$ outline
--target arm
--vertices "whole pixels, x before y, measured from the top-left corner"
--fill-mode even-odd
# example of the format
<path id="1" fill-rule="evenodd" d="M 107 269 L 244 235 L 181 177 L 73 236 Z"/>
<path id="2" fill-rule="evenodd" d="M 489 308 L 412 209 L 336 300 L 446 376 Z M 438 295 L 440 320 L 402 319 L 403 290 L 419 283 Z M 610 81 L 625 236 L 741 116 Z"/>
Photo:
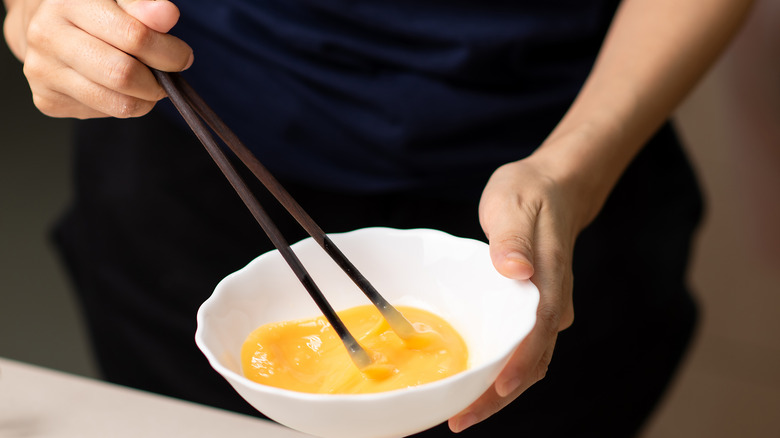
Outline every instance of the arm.
<path id="1" fill-rule="evenodd" d="M 24 71 L 30 85 L 35 105 L 44 113 L 51 116 L 84 118 L 109 116 L 122 117 L 140 116 L 148 112 L 165 94 L 146 65 L 168 71 L 181 71 L 192 63 L 192 50 L 182 41 L 165 33 L 178 21 L 178 9 L 168 1 L 123 0 L 118 3 L 112 0 L 4 0 L 7 12 L 4 23 L 4 35 L 11 50 L 24 64 Z"/>
<path id="2" fill-rule="evenodd" d="M 558 125 L 535 153 L 523 160 L 504 165 L 495 172 L 485 188 L 480 205 L 480 221 L 489 239 L 492 260 L 498 271 L 511 278 L 530 279 L 539 287 L 541 295 L 536 326 L 515 353 L 490 390 L 468 408 L 450 420 L 450 428 L 459 431 L 490 416 L 508 404 L 543 376 L 551 359 L 557 334 L 573 322 L 571 265 L 575 239 L 579 233 L 597 214 L 622 173 L 642 146 L 666 119 L 715 60 L 739 27 L 751 1 L 703 0 L 688 2 L 668 0 L 624 0 L 618 11 L 592 71 L 577 98 Z"/>

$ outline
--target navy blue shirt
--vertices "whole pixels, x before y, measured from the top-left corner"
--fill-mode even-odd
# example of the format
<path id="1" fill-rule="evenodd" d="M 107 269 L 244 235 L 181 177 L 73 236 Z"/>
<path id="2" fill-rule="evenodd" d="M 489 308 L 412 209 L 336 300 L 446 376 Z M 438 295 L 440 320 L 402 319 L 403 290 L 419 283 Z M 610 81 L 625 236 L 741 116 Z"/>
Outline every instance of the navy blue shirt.
<path id="1" fill-rule="evenodd" d="M 547 135 L 567 109 L 588 74 L 615 10 L 617 0 L 478 1 L 458 0 L 263 0 L 189 0 L 177 3 L 183 15 L 172 32 L 193 46 L 196 62 L 184 75 L 277 177 L 334 189 L 367 192 L 402 190 L 480 190 L 496 166 L 527 156 Z"/>

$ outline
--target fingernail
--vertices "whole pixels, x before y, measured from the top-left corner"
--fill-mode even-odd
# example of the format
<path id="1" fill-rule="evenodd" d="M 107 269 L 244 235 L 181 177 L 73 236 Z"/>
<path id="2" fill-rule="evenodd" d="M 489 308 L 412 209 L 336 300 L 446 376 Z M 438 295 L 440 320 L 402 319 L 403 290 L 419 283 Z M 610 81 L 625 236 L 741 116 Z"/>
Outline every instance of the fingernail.
<path id="1" fill-rule="evenodd" d="M 521 386 L 521 379 L 514 378 L 516 379 L 511 379 L 500 384 L 496 383 L 496 390 L 497 394 L 501 397 L 505 397 L 510 395 Z"/>
<path id="2" fill-rule="evenodd" d="M 463 415 L 458 418 L 452 428 L 451 428 L 453 432 L 458 433 L 472 426 L 477 423 L 477 419 L 476 415 L 472 413 L 468 413 Z"/>
<path id="3" fill-rule="evenodd" d="M 522 253 L 518 252 L 511 252 L 504 255 L 507 261 L 521 265 L 525 267 L 532 268 L 532 265 L 528 261 L 526 257 Z"/>
<path id="4" fill-rule="evenodd" d="M 533 267 L 521 252 L 509 252 L 504 257 L 504 269 L 503 274 L 511 278 L 520 279 L 529 279 L 533 274 Z"/>

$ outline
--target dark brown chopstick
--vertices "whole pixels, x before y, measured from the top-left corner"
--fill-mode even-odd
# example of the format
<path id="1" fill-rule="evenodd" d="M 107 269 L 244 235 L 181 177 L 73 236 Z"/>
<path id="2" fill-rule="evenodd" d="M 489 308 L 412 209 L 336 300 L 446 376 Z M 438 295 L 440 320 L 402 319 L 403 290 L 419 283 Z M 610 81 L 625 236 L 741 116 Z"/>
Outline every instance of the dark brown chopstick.
<path id="1" fill-rule="evenodd" d="M 234 133 L 179 74 L 167 74 L 173 86 L 179 90 L 198 114 L 266 188 L 275 197 L 306 231 L 345 272 L 379 310 L 394 330 L 403 338 L 411 337 L 415 332 L 410 323 L 388 302 L 384 298 L 339 249 L 326 234 Z"/>
<path id="2" fill-rule="evenodd" d="M 415 332 L 413 327 L 393 306 L 389 304 L 336 246 L 325 233 L 227 126 L 179 74 L 162 72 L 152 69 L 154 74 L 179 112 L 202 143 L 272 242 L 282 255 L 323 313 L 342 339 L 357 365 L 362 368 L 371 363 L 368 355 L 346 328 L 314 282 L 275 225 L 238 174 L 203 122 L 207 124 L 251 171 L 308 233 L 349 276 L 379 310 L 394 330 L 403 338 L 408 338 Z"/>

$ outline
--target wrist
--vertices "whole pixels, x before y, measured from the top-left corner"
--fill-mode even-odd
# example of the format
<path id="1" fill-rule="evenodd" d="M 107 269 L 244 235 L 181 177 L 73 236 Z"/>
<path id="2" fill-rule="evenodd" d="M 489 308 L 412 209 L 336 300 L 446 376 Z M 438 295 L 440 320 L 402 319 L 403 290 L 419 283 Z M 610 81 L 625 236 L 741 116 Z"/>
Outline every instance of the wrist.
<path id="1" fill-rule="evenodd" d="M 583 228 L 595 218 L 620 177 L 643 143 L 627 132 L 617 118 L 604 113 L 598 114 L 592 112 L 588 118 L 576 122 L 564 120 L 529 158 L 542 168 L 547 169 L 546 173 L 571 196 L 571 201 L 579 206 L 578 222 Z"/>

